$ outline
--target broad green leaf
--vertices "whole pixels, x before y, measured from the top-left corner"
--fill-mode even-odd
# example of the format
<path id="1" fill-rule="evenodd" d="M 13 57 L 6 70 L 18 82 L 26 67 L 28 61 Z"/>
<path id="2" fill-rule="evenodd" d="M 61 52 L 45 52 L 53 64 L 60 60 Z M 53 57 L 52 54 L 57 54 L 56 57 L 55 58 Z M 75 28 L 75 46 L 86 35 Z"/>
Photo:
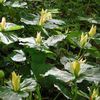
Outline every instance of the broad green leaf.
<path id="1" fill-rule="evenodd" d="M 46 23 L 44 26 L 44 28 L 48 29 L 52 29 L 59 28 L 59 26 L 55 24 L 51 23 Z"/>
<path id="2" fill-rule="evenodd" d="M 100 58 L 100 51 L 96 48 L 92 46 L 91 48 L 86 49 L 87 53 L 89 53 L 89 55 L 96 58 Z"/>
<path id="3" fill-rule="evenodd" d="M 65 65 L 68 61 L 69 63 L 69 59 L 67 57 L 63 56 L 63 58 L 62 56 L 60 60 L 61 64 Z"/>
<path id="4" fill-rule="evenodd" d="M 25 2 L 21 2 L 17 1 L 13 2 L 9 1 L 5 3 L 6 6 L 10 6 L 16 8 L 27 8 L 27 5 L 26 7 L 27 3 Z"/>
<path id="5" fill-rule="evenodd" d="M 23 26 L 17 25 L 12 23 L 8 23 L 7 22 L 5 31 L 10 31 L 19 30 L 25 27 Z"/>
<path id="6" fill-rule="evenodd" d="M 13 91 L 9 88 L 7 87 L 2 87 L 4 86 L 0 87 L 0 99 L 7 100 L 22 100 L 23 97 L 27 97 L 28 95 L 28 93 L 24 92 L 19 92 L 17 93 Z"/>
<path id="7" fill-rule="evenodd" d="M 38 16 L 37 18 L 32 19 L 30 20 L 23 18 L 21 18 L 21 22 L 23 22 L 28 25 L 37 25 L 39 20 Z"/>
<path id="8" fill-rule="evenodd" d="M 44 24 L 44 28 L 51 29 L 59 28 L 59 25 L 61 25 L 65 24 L 64 21 L 55 19 L 50 19 L 52 20 L 48 20 L 48 22 Z"/>
<path id="9" fill-rule="evenodd" d="M 48 9 L 48 12 L 55 13 L 59 13 L 59 9 Z"/>
<path id="10" fill-rule="evenodd" d="M 82 32 L 80 31 L 73 31 L 69 33 L 68 36 L 69 37 L 71 38 L 78 37 L 80 36 Z"/>
<path id="11" fill-rule="evenodd" d="M 100 82 L 100 68 L 91 68 L 93 69 L 88 69 L 85 73 L 86 76 L 85 79 L 91 82 Z"/>
<path id="12" fill-rule="evenodd" d="M 36 45 L 35 38 L 33 37 L 27 37 L 25 38 L 18 38 L 19 42 L 19 45 L 23 45 L 27 46 L 31 48 L 34 48 Z"/>
<path id="13" fill-rule="evenodd" d="M 31 67 L 33 72 L 37 78 L 38 78 L 42 77 L 39 75 L 43 74 L 52 67 L 51 65 L 46 63 L 46 53 L 41 51 L 35 50 L 34 48 L 30 48 L 26 50 L 29 52 L 29 53 L 31 57 Z"/>
<path id="14" fill-rule="evenodd" d="M 90 18 L 86 17 L 88 18 L 84 17 L 79 17 L 81 16 L 77 17 L 80 19 L 78 20 L 85 21 L 86 21 L 93 24 L 100 24 L 100 20 L 95 20 L 94 18 Z"/>
<path id="15" fill-rule="evenodd" d="M 8 44 L 7 45 L 17 41 L 18 39 L 18 37 L 17 36 L 12 34 L 9 36 L 6 35 L 0 32 L 0 41 L 4 43 L 4 44 Z"/>
<path id="16" fill-rule="evenodd" d="M 26 58 L 24 52 L 21 50 L 14 50 L 17 54 L 10 58 L 14 61 L 17 62 L 22 62 L 26 60 Z"/>
<path id="17" fill-rule="evenodd" d="M 51 75 L 48 75 L 50 76 L 44 78 L 48 79 L 48 86 L 51 82 L 54 86 L 54 87 L 58 89 L 67 99 L 71 99 L 71 91 L 68 85 L 65 84 L 68 84 L 63 81 L 58 79 L 57 80 L 55 76 Z M 59 74 L 59 76 L 60 76 L 60 75 Z"/>
<path id="18" fill-rule="evenodd" d="M 100 45 L 100 38 L 95 38 L 93 39 L 96 43 L 96 44 Z M 100 33 L 99 32 L 99 34 L 100 34 Z"/>
<path id="19" fill-rule="evenodd" d="M 65 24 L 65 22 L 61 20 L 54 19 L 50 19 L 49 22 L 57 25 L 61 25 Z"/>
<path id="20" fill-rule="evenodd" d="M 59 42 L 65 39 L 66 37 L 66 36 L 62 34 L 63 35 L 55 35 L 48 38 L 44 43 L 48 46 L 53 46 Z"/>
<path id="21" fill-rule="evenodd" d="M 68 73 L 67 71 L 63 71 L 58 69 L 54 67 L 53 68 L 46 72 L 43 76 L 45 77 L 51 75 L 55 77 L 55 78 L 63 81 L 66 82 L 73 80 L 75 78 L 71 75 L 73 74 Z"/>
<path id="22" fill-rule="evenodd" d="M 81 64 L 80 74 L 85 72 L 87 69 L 91 69 L 95 67 L 93 66 L 92 65 L 83 63 L 84 64 Z"/>
<path id="23" fill-rule="evenodd" d="M 6 26 L 4 31 L 10 31 L 19 30 L 25 27 L 23 26 L 18 25 L 11 23 L 6 23 Z M 0 26 L 0 31 L 2 31 L 1 27 Z"/>
<path id="24" fill-rule="evenodd" d="M 30 91 L 28 92 L 33 91 L 36 89 L 37 84 L 35 80 L 31 78 L 27 78 L 29 79 L 25 79 L 21 84 L 21 91 Z"/>
<path id="25" fill-rule="evenodd" d="M 100 1 L 99 0 L 95 0 L 97 4 L 100 4 Z M 100 98 L 100 97 L 99 96 L 99 98 Z"/>

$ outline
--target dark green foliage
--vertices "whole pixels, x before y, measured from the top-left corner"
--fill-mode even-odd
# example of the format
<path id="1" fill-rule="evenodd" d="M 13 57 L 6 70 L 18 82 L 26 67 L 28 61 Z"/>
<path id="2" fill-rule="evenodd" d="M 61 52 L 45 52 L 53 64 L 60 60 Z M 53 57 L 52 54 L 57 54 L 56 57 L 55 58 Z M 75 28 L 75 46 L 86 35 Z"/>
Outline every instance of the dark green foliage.
<path id="1" fill-rule="evenodd" d="M 70 100 L 68 99 L 77 100 L 100 100 L 100 27 L 100 0 L 0 0 L 0 99 L 7 100 L 7 99 L 12 100 Z M 12 75 L 13 70 L 17 74 L 14 76 L 16 86 L 20 86 L 20 90 L 16 91 L 14 89 Z M 89 35 L 89 32 L 92 25 L 96 26 L 96 32 L 94 31 L 94 35 L 92 36 Z M 76 71 L 77 65 L 73 66 L 71 62 L 78 61 L 80 65 Z M 21 77 L 20 81 L 20 85 L 18 83 L 18 79 L 15 77 Z M 81 41 L 84 42 L 85 40 L 84 46 L 81 45 Z M 41 18 L 42 13 L 46 15 L 42 16 L 45 20 Z M 6 18 L 6 22 L 1 19 Z M 87 38 L 85 37 L 87 34 Z M 73 74 L 76 73 L 77 75 Z"/>

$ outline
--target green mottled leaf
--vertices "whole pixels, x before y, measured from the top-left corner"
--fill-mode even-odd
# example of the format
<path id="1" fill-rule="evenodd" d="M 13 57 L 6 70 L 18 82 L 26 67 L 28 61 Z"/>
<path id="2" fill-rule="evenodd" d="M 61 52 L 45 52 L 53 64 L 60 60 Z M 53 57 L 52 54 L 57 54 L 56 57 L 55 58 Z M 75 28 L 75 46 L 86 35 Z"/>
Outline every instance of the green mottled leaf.
<path id="1" fill-rule="evenodd" d="M 8 44 L 7 45 L 17 41 L 18 39 L 18 37 L 17 36 L 12 34 L 8 36 L 7 35 L 0 32 L 0 41 L 4 43 L 4 44 Z"/>
<path id="2" fill-rule="evenodd" d="M 26 60 L 26 58 L 24 52 L 21 50 L 13 50 L 18 53 L 12 57 L 11 58 L 13 61 L 18 62 L 22 62 Z"/>
<path id="3" fill-rule="evenodd" d="M 0 87 L 0 99 L 7 100 L 22 100 L 23 97 L 27 97 L 28 95 L 28 93 L 24 92 L 19 92 L 17 93 L 13 91 L 9 88 L 7 87 L 2 87 L 4 86 Z"/>
<path id="4" fill-rule="evenodd" d="M 1 29 L 1 27 L 0 27 L 0 31 L 10 31 L 19 30 L 23 28 L 24 28 L 24 26 L 18 25 L 11 23 L 6 23 L 6 26 L 4 30 Z"/>
<path id="5" fill-rule="evenodd" d="M 65 39 L 66 37 L 66 36 L 62 34 L 63 35 L 55 35 L 48 38 L 44 43 L 48 45 L 46 46 L 53 46 L 59 42 Z"/>
<path id="6" fill-rule="evenodd" d="M 51 65 L 46 63 L 46 53 L 41 51 L 36 50 L 32 48 L 28 49 L 27 49 L 29 53 L 31 56 L 31 67 L 33 72 L 38 79 L 42 73 L 43 74 L 52 67 Z"/>
<path id="7" fill-rule="evenodd" d="M 37 84 L 35 80 L 31 78 L 27 78 L 29 79 L 25 79 L 21 84 L 21 91 L 30 91 L 28 92 L 33 91 L 36 89 Z"/>
<path id="8" fill-rule="evenodd" d="M 53 68 L 46 72 L 43 76 L 45 77 L 51 75 L 52 75 L 57 79 L 61 80 L 65 82 L 67 82 L 74 79 L 75 78 L 71 75 L 73 74 L 68 73 L 67 71 L 63 71 L 58 69 L 54 67 Z"/>

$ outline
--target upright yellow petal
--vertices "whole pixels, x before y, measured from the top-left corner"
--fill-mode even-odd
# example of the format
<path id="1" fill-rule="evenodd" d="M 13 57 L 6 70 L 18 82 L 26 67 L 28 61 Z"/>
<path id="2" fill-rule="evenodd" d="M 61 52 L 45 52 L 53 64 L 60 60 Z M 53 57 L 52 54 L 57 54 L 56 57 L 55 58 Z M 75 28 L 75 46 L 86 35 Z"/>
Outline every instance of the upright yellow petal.
<path id="1" fill-rule="evenodd" d="M 88 36 L 92 36 L 91 37 L 95 35 L 96 33 L 96 26 L 92 25 L 92 26 L 88 34 L 90 35 Z"/>
<path id="2" fill-rule="evenodd" d="M 14 72 L 12 72 L 12 86 L 14 91 L 16 92 L 20 90 L 20 76 L 18 75 Z"/>
<path id="3" fill-rule="evenodd" d="M 99 96 L 99 92 L 98 87 L 97 89 L 93 89 L 93 93 L 92 93 L 91 97 L 93 100 L 97 98 Z"/>
<path id="4" fill-rule="evenodd" d="M 41 34 L 42 33 L 38 32 L 36 38 L 37 39 L 35 39 L 37 44 L 41 44 L 42 43 L 42 39 Z"/>
<path id="5" fill-rule="evenodd" d="M 46 10 L 42 9 L 40 13 L 39 25 L 43 25 L 47 20 L 52 19 L 52 15 L 50 11 L 49 13 L 46 8 Z"/>
<path id="6" fill-rule="evenodd" d="M 2 20 L 0 24 L 1 25 L 1 29 L 4 30 L 6 26 L 6 18 L 4 17 L 2 17 Z"/>
<path id="7" fill-rule="evenodd" d="M 76 76 L 78 76 L 80 71 L 80 64 L 78 60 L 76 60 L 71 63 L 71 67 L 72 73 Z"/>
<path id="8" fill-rule="evenodd" d="M 82 33 L 80 41 L 80 46 L 83 47 L 86 45 L 88 39 L 88 35 L 87 34 L 85 35 Z"/>

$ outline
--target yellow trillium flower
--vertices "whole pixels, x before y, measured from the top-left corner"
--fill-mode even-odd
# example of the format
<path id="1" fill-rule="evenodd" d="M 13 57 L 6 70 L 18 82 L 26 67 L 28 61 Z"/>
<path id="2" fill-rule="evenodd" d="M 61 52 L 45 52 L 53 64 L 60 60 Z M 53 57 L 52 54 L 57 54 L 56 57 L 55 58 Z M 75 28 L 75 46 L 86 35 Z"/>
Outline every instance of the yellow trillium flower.
<path id="1" fill-rule="evenodd" d="M 80 46 L 82 47 L 86 45 L 88 39 L 88 35 L 87 34 L 85 35 L 82 33 L 80 41 Z"/>
<path id="2" fill-rule="evenodd" d="M 92 25 L 92 26 L 88 34 L 90 35 L 88 36 L 92 36 L 91 37 L 95 35 L 96 33 L 96 26 Z"/>
<path id="3" fill-rule="evenodd" d="M 12 72 L 12 86 L 14 91 L 16 92 L 20 90 L 20 81 L 21 77 L 14 72 Z"/>
<path id="4" fill-rule="evenodd" d="M 52 19 L 52 15 L 50 11 L 49 13 L 47 10 L 42 9 L 41 13 L 40 11 L 40 16 L 39 25 L 43 25 L 47 20 Z"/>
<path id="5" fill-rule="evenodd" d="M 37 39 L 35 39 L 37 44 L 41 44 L 42 43 L 42 39 L 41 34 L 42 33 L 38 32 L 36 38 Z"/>
<path id="6" fill-rule="evenodd" d="M 6 24 L 6 18 L 4 17 L 2 17 L 2 20 L 0 24 L 2 30 L 5 30 Z"/>
<path id="7" fill-rule="evenodd" d="M 76 60 L 71 63 L 71 67 L 72 73 L 76 76 L 78 76 L 80 71 L 80 64 L 78 60 Z"/>
<path id="8" fill-rule="evenodd" d="M 0 3 L 3 3 L 4 1 L 5 0 L 0 0 Z"/>
<path id="9" fill-rule="evenodd" d="M 91 97 L 93 100 L 98 97 L 99 93 L 99 90 L 98 89 L 94 89 L 92 94 Z"/>

